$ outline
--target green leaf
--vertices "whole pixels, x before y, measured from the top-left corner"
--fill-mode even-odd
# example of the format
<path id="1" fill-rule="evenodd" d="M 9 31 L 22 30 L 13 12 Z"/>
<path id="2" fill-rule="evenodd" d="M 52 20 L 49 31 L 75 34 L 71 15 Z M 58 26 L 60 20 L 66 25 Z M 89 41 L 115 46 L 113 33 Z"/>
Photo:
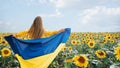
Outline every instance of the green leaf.
<path id="1" fill-rule="evenodd" d="M 120 68 L 120 63 L 115 63 L 111 65 L 110 64 L 110 68 Z"/>
<path id="2" fill-rule="evenodd" d="M 112 51 L 106 51 L 106 52 L 109 56 L 113 57 L 114 55 Z"/>
<path id="3" fill-rule="evenodd" d="M 92 60 L 92 63 L 96 65 L 100 64 L 99 63 L 99 61 L 97 60 Z"/>

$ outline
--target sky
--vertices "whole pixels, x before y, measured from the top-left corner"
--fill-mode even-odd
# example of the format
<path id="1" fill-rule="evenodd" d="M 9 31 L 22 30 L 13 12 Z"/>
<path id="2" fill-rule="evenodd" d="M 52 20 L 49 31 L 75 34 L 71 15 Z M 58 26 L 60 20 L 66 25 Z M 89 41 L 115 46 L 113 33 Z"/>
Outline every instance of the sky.
<path id="1" fill-rule="evenodd" d="M 72 32 L 120 32 L 120 0 L 0 0 L 0 32 L 17 32 L 29 29 L 33 22 L 36 16 L 41 16 L 43 21 L 43 25 L 45 29 L 50 30 L 58 30 L 64 28 L 71 28 Z"/>

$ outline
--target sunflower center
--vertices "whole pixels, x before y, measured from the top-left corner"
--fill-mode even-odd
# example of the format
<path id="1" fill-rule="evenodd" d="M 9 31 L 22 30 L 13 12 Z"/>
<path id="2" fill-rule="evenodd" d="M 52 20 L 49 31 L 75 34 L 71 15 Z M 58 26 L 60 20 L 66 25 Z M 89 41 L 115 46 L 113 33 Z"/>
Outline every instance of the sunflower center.
<path id="1" fill-rule="evenodd" d="M 75 41 L 72 42 L 75 44 Z"/>
<path id="2" fill-rule="evenodd" d="M 72 50 L 71 46 L 69 49 L 70 50 Z"/>
<path id="3" fill-rule="evenodd" d="M 102 52 L 97 53 L 100 55 L 104 55 L 104 53 Z"/>
<path id="4" fill-rule="evenodd" d="M 79 40 L 78 42 L 77 40 L 77 44 L 80 44 Z"/>
<path id="5" fill-rule="evenodd" d="M 115 39 L 118 39 L 118 37 L 115 37 Z"/>
<path id="6" fill-rule="evenodd" d="M 106 42 L 106 40 L 102 40 L 105 42 Z"/>
<path id="7" fill-rule="evenodd" d="M 90 43 L 90 46 L 93 46 L 93 43 Z"/>
<path id="8" fill-rule="evenodd" d="M 113 39 L 111 42 L 112 43 L 114 43 Z"/>
<path id="9" fill-rule="evenodd" d="M 5 44 L 5 41 L 2 41 L 3 44 Z"/>
<path id="10" fill-rule="evenodd" d="M 107 38 L 110 39 L 110 37 Z"/>
<path id="11" fill-rule="evenodd" d="M 82 57 L 80 56 L 78 60 L 79 62 L 84 63 L 85 61 L 84 57 Z"/>
<path id="12" fill-rule="evenodd" d="M 8 50 L 4 50 L 4 54 L 8 54 L 10 52 Z"/>

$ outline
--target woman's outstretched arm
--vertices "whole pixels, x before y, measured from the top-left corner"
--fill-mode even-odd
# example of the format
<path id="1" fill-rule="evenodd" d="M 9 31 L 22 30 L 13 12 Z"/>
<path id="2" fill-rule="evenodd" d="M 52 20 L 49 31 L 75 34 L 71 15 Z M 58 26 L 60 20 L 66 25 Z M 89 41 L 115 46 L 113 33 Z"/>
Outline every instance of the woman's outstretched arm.
<path id="1" fill-rule="evenodd" d="M 60 33 L 66 31 L 64 30 L 66 29 L 61 29 L 56 32 Z"/>
<path id="2" fill-rule="evenodd" d="M 43 37 L 45 37 L 52 36 L 52 35 L 60 33 L 65 31 L 65 29 L 60 29 L 60 30 L 48 31 L 46 29 L 43 35 Z"/>

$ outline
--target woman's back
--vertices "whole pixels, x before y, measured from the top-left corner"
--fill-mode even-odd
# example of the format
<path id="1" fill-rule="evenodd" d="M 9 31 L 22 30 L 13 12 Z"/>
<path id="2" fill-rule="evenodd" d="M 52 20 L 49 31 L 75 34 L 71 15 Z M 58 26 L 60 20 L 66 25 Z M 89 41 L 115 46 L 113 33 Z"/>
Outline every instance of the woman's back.
<path id="1" fill-rule="evenodd" d="M 30 47 L 34 47 L 34 46 L 37 47 L 32 43 L 31 45 L 30 43 L 22 43 L 23 42 L 17 41 L 17 39 L 14 38 L 14 40 L 13 40 L 13 37 L 10 36 L 10 37 L 9 37 L 8 38 L 6 37 L 6 40 L 8 40 L 10 44 L 11 43 L 11 48 L 13 46 L 12 50 L 13 49 L 13 52 L 15 50 L 15 52 L 18 52 L 18 53 L 15 53 L 15 55 L 19 61 L 20 63 L 21 68 L 47 68 L 51 62 L 53 61 L 54 58 L 55 58 L 55 56 L 60 52 L 61 49 L 65 46 L 65 42 L 67 41 L 65 39 L 68 39 L 68 37 L 70 33 L 70 30 L 66 30 L 66 32 L 64 32 L 65 31 L 65 29 L 62 29 L 57 31 L 46 31 L 44 28 L 43 29 L 42 20 L 41 17 L 38 16 L 38 17 L 35 18 L 35 20 L 33 21 L 33 24 L 31 25 L 30 29 L 25 31 L 22 31 L 15 34 L 14 35 L 17 38 L 23 39 L 24 42 L 25 40 L 38 39 L 38 38 L 45 38 L 54 35 L 54 34 L 60 33 L 61 35 L 58 34 L 58 35 L 55 35 L 58 36 L 56 39 L 55 38 L 54 39 L 50 39 L 48 40 L 49 42 L 46 42 L 46 44 L 44 43 L 44 44 L 39 43 L 39 44 L 37 43 L 39 46 L 38 46 L 39 48 L 34 48 L 34 49 Z M 28 56 L 31 55 L 31 51 L 33 52 L 35 52 L 35 53 L 32 53 L 32 55 L 35 55 L 35 54 L 37 55 L 36 53 L 40 54 L 40 53 L 38 53 L 38 52 L 43 52 L 44 53 L 44 52 L 49 52 L 49 51 L 51 52 L 54 49 L 54 51 L 51 53 L 50 54 L 46 54 L 45 55 L 43 54 L 43 56 L 35 57 L 30 59 L 24 59 L 22 56 L 24 56 L 27 55 L 27 58 Z M 27 52 L 30 51 L 29 55 L 28 55 L 28 53 L 26 53 Z M 53 48 L 50 45 L 52 45 L 53 46 Z M 60 33 L 60 32 L 63 32 L 63 33 Z M 35 42 L 32 40 L 32 42 Z M 41 48 L 41 46 L 44 48 Z M 22 47 L 25 47 L 22 49 Z M 63 36 L 65 37 L 63 38 Z M 58 39 L 58 41 L 56 41 Z M 38 40 L 40 42 L 40 40 Z M 47 49 L 46 47 L 48 47 Z M 40 47 L 41 49 L 39 49 Z M 32 51 L 31 49 L 33 49 Z M 51 51 L 50 49 L 52 49 Z M 35 50 L 35 51 L 33 51 L 33 50 Z M 9 38 L 12 38 L 12 39 Z M 61 42 L 64 41 L 64 42 Z M 66 36 L 66 35 L 68 35 Z M 55 41 L 53 42 L 53 41 Z M 18 43 L 20 43 L 18 44 Z M 45 46 L 44 45 L 45 44 Z M 25 45 L 27 45 L 25 46 Z M 40 45 L 42 45 L 40 46 Z M 56 48 L 56 47 L 58 47 Z M 43 49 L 45 49 L 43 50 Z M 64 34 L 65 34 L 65 35 Z M 54 36 L 53 36 L 54 37 Z M 55 39 L 55 40 L 54 39 Z M 11 40 L 12 40 L 12 41 Z M 36 43 L 35 44 L 36 44 Z M 49 43 L 49 44 L 48 44 Z M 64 44 L 63 44 L 64 43 Z M 30 45 L 29 45 L 30 44 Z M 39 50 L 38 50 L 39 49 Z M 42 50 L 42 51 L 41 51 Z M 19 52 L 18 51 L 19 51 Z M 36 52 L 37 51 L 37 52 Z"/>

